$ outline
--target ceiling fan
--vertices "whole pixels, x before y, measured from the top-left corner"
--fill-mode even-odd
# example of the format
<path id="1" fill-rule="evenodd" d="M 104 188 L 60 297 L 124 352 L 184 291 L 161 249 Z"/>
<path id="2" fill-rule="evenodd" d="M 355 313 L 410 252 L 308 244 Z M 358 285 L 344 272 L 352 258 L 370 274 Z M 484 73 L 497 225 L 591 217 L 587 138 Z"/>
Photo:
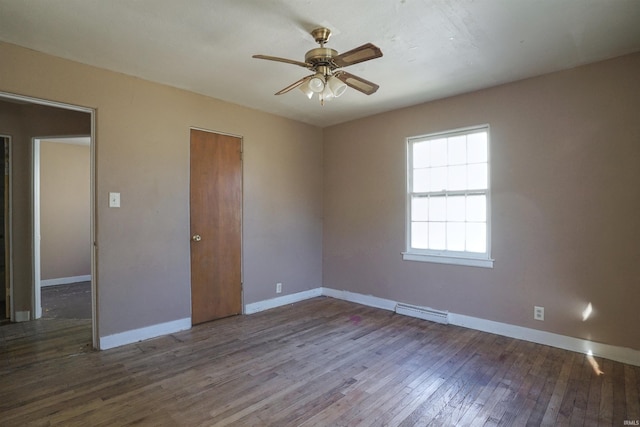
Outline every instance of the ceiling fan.
<path id="1" fill-rule="evenodd" d="M 320 47 L 309 50 L 305 55 L 304 62 L 271 56 L 263 55 L 253 55 L 253 58 L 282 62 L 300 66 L 310 70 L 314 73 L 305 77 L 279 91 L 274 95 L 280 95 L 288 92 L 298 87 L 311 99 L 314 93 L 318 93 L 321 104 L 343 94 L 347 86 L 357 90 L 367 95 L 375 93 L 378 89 L 378 85 L 362 78 L 342 70 L 342 68 L 362 62 L 381 57 L 383 52 L 370 42 L 339 55 L 336 50 L 324 47 L 331 34 L 329 29 L 320 27 L 313 30 L 311 34 Z"/>

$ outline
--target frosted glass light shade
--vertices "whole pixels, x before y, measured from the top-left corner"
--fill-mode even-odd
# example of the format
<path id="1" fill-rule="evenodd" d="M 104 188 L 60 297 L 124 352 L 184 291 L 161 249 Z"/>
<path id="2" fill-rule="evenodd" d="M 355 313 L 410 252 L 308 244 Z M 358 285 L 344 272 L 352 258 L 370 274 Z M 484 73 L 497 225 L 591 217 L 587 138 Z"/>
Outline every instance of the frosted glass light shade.
<path id="1" fill-rule="evenodd" d="M 311 78 L 308 83 L 310 88 L 313 92 L 319 93 L 323 91 L 325 86 L 325 82 L 324 78 L 321 74 L 317 74 Z"/>
<path id="2" fill-rule="evenodd" d="M 310 88 L 309 81 L 304 82 L 299 88 L 310 100 L 315 92 Z"/>
<path id="3" fill-rule="evenodd" d="M 334 98 L 334 94 L 331 90 L 328 84 L 327 84 L 321 94 L 322 97 L 324 101 L 329 101 Z"/>
<path id="4" fill-rule="evenodd" d="M 346 90 L 347 89 L 347 85 L 335 76 L 330 76 L 327 82 L 327 84 L 333 94 L 333 96 L 338 97 L 342 95 Z"/>

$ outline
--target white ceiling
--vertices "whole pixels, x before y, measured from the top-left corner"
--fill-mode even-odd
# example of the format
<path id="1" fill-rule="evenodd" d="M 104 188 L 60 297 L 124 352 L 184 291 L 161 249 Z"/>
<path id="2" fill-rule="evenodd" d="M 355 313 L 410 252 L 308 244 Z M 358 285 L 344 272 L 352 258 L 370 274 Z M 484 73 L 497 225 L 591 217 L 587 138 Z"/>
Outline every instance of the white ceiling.
<path id="1" fill-rule="evenodd" d="M 323 127 L 357 118 L 626 54 L 640 50 L 640 0 L 217 0 L 0 0 L 0 40 L 65 58 L 162 83 Z M 298 89 L 277 97 L 272 94 L 310 73 L 302 67 L 250 58 L 255 53 L 304 61 L 304 52 L 317 46 L 308 32 L 318 26 L 326 26 L 334 32 L 327 46 L 341 53 L 370 41 L 382 49 L 384 57 L 348 67 L 348 71 L 380 85 L 379 91 L 369 97 L 351 88 L 341 97 L 321 107 L 317 99 L 308 100 Z"/>

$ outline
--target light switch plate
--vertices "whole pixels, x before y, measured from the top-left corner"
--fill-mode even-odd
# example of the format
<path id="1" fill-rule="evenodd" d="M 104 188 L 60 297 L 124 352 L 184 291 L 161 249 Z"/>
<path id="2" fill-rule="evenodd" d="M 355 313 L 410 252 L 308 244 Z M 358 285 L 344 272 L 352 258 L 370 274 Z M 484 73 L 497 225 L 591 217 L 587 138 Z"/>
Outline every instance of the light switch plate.
<path id="1" fill-rule="evenodd" d="M 120 207 L 120 193 L 116 192 L 110 192 L 109 195 L 109 207 Z"/>

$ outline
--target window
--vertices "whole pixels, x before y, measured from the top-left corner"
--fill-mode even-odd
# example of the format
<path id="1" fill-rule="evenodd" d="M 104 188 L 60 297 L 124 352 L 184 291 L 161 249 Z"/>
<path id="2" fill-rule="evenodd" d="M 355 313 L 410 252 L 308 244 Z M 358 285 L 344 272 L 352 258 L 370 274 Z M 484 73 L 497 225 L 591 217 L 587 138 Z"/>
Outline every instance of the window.
<path id="1" fill-rule="evenodd" d="M 407 211 L 407 252 L 403 253 L 404 260 L 425 261 L 487 267 L 493 267 L 493 261 L 490 257 L 490 204 L 489 181 L 489 126 L 482 126 L 441 133 L 408 138 Z"/>

